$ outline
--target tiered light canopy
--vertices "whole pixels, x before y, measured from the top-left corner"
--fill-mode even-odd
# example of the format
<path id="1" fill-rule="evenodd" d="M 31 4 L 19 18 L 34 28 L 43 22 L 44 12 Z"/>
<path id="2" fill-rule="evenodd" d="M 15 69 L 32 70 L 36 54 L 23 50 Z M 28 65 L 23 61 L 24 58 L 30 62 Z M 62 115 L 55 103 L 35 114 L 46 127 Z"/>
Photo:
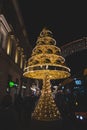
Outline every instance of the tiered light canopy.
<path id="1" fill-rule="evenodd" d="M 61 55 L 61 49 L 56 46 L 56 42 L 52 35 L 52 32 L 45 28 L 44 28 L 40 34 L 40 35 L 37 39 L 35 48 L 32 50 L 32 54 L 28 61 L 28 65 L 27 66 L 24 70 L 24 76 L 29 78 L 42 79 L 43 81 L 42 92 L 40 98 L 32 115 L 32 118 L 37 120 L 41 120 L 48 121 L 55 120 L 61 118 L 60 112 L 59 111 L 56 105 L 52 95 L 50 81 L 52 79 L 61 79 L 66 78 L 70 76 L 70 70 L 65 64 L 65 60 Z"/>

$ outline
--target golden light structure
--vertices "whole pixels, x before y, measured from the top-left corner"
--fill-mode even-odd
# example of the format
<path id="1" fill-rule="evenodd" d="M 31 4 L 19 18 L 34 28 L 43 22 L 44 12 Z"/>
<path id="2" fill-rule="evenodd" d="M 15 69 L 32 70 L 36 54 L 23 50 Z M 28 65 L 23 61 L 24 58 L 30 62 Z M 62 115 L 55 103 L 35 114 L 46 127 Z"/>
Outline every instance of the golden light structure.
<path id="1" fill-rule="evenodd" d="M 41 79 L 43 80 L 43 84 L 41 92 L 41 96 L 40 97 L 33 113 L 32 114 L 32 118 L 38 120 L 45 121 L 49 121 L 56 120 L 61 118 L 61 115 L 55 102 L 52 94 L 50 80 L 54 79 L 61 79 L 66 78 L 70 76 L 70 70 L 65 64 L 65 60 L 61 55 L 61 49 L 56 46 L 56 42 L 54 38 L 53 37 L 52 32 L 45 28 L 41 31 L 40 35 L 37 39 L 35 48 L 32 50 L 32 54 L 30 58 L 28 60 L 28 64 L 26 68 L 25 67 L 23 76 L 30 78 Z"/>

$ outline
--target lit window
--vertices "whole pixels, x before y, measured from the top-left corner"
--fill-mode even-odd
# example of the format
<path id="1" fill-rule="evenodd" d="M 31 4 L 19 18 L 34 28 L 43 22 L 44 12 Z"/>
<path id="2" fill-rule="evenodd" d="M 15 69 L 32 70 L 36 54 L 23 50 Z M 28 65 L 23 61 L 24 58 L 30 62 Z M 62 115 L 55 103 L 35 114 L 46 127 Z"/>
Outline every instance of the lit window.
<path id="1" fill-rule="evenodd" d="M 15 56 L 15 63 L 19 63 L 20 57 L 19 58 L 20 54 L 20 48 L 21 47 L 17 46 Z"/>
<path id="2" fill-rule="evenodd" d="M 10 37 L 8 38 L 7 49 L 7 54 L 10 55 L 11 55 L 12 44 L 11 41 Z"/>
<path id="3" fill-rule="evenodd" d="M 20 66 L 21 70 L 23 67 L 23 56 L 21 54 Z"/>
<path id="4" fill-rule="evenodd" d="M 81 85 L 82 84 L 81 80 L 75 80 L 75 84 L 77 85 Z"/>
<path id="5" fill-rule="evenodd" d="M 16 48 L 15 59 L 15 63 L 18 63 L 18 50 Z"/>

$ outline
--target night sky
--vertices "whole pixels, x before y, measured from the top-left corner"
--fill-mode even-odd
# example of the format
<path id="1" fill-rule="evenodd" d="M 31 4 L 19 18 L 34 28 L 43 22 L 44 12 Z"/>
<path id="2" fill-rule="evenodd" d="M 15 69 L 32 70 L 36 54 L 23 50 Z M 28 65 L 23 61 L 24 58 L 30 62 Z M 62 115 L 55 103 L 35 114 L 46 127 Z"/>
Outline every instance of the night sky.
<path id="1" fill-rule="evenodd" d="M 78 39 L 82 37 L 87 36 L 87 10 L 86 3 L 79 1 L 71 2 L 73 1 L 67 1 L 63 2 L 58 0 L 18 0 L 20 9 L 23 17 L 24 22 L 29 38 L 30 44 L 31 42 L 32 46 L 35 46 L 35 43 L 41 31 L 44 27 L 48 28 L 49 30 L 53 32 L 53 36 L 57 42 L 57 46 L 61 47 L 60 46 L 65 44 L 71 41 Z"/>
<path id="2" fill-rule="evenodd" d="M 65 44 L 74 40 L 87 36 L 87 10 L 86 3 L 83 2 L 85 1 L 69 1 L 64 2 L 57 0 L 18 0 L 20 9 L 22 14 L 23 18 L 27 33 L 28 33 L 30 44 L 33 46 L 31 47 L 35 47 L 37 38 L 44 27 L 48 28 L 49 30 L 53 32 L 53 36 L 55 39 L 57 43 L 57 46 L 60 47 Z M 81 68 L 87 67 L 87 60 L 83 57 L 86 57 L 87 55 L 87 49 L 84 54 L 82 53 L 77 53 L 71 56 L 66 59 L 66 64 L 71 68 L 71 72 L 74 76 L 75 72 L 76 74 L 81 71 Z"/>

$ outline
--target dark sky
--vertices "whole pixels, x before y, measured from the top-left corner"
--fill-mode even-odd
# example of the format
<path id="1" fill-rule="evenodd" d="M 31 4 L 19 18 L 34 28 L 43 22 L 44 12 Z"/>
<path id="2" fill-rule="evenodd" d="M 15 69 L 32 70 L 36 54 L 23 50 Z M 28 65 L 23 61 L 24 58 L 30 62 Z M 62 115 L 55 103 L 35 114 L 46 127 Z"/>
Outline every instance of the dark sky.
<path id="1" fill-rule="evenodd" d="M 87 36 L 87 7 L 86 2 L 85 4 L 83 0 L 81 3 L 81 0 L 80 1 L 76 0 L 72 2 L 71 0 L 67 2 L 67 1 L 63 2 L 58 0 L 18 0 L 21 11 L 24 21 L 25 25 L 29 38 L 30 44 L 31 42 L 32 47 L 34 47 L 38 36 L 43 28 L 46 27 L 51 31 L 53 32 L 53 36 L 57 42 L 57 46 L 60 47 L 65 44 L 74 40 L 76 40 L 85 36 Z M 86 61 L 87 54 L 87 50 L 81 53 L 77 53 L 73 55 L 66 58 L 66 64 L 71 70 L 72 75 L 82 72 L 85 67 L 87 67 L 87 59 Z"/>
<path id="2" fill-rule="evenodd" d="M 60 46 L 65 44 L 69 42 L 80 38 L 84 36 L 87 36 L 87 10 L 86 3 L 79 1 L 72 2 L 72 1 L 67 2 L 67 1 L 65 2 L 61 0 L 61 2 L 58 1 L 60 0 L 18 0 L 19 4 L 21 10 L 25 25 L 29 38 L 30 41 L 33 46 L 35 46 L 35 44 L 36 40 L 39 35 L 39 34 L 44 27 L 46 27 L 52 31 L 54 37 L 57 42 L 57 46 Z"/>

